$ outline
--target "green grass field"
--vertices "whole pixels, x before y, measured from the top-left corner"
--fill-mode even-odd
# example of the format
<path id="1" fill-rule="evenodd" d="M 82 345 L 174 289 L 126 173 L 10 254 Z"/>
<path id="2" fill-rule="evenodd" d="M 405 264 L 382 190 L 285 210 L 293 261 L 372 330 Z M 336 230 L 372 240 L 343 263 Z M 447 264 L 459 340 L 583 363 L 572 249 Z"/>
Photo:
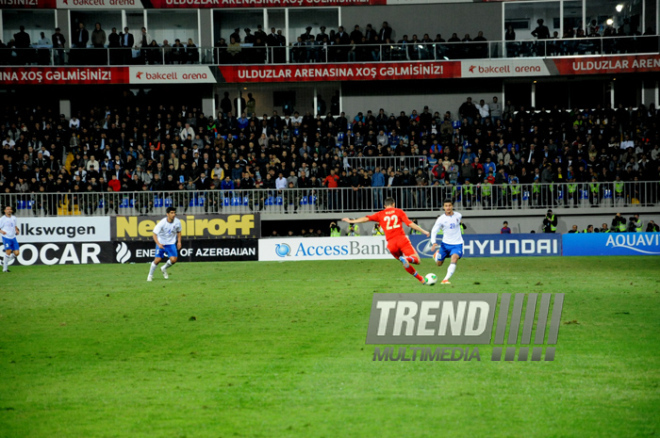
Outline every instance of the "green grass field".
<path id="1" fill-rule="evenodd" d="M 561 258 L 462 259 L 450 286 L 421 287 L 394 260 L 343 262 L 180 264 L 171 269 L 167 282 L 158 274 L 152 283 L 145 282 L 149 265 L 50 266 L 14 267 L 11 274 L 0 276 L 0 437 L 278 437 L 523 436 L 647 436 L 660 434 L 660 257 Z M 555 362 L 490 362 L 491 346 L 480 347 L 482 362 L 372 362 L 374 347 L 365 343 L 373 292 L 446 292 L 566 293 Z M 444 274 L 446 267 L 438 269 L 426 258 L 419 272 Z"/>

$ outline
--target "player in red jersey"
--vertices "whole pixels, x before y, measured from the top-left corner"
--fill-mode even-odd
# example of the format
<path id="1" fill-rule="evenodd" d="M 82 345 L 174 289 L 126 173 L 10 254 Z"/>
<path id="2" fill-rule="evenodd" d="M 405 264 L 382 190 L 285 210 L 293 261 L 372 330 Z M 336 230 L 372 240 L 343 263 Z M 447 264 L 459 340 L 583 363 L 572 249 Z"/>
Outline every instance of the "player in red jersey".
<path id="1" fill-rule="evenodd" d="M 392 197 L 385 199 L 384 204 L 385 208 L 379 212 L 372 215 L 366 216 L 356 219 L 352 219 L 344 218 L 343 221 L 352 224 L 370 222 L 368 221 L 378 222 L 382 230 L 384 230 L 389 250 L 392 256 L 400 260 L 407 272 L 411 274 L 423 284 L 427 284 L 427 280 L 414 269 L 410 264 L 420 264 L 420 258 L 402 228 L 402 223 L 420 232 L 428 237 L 430 233 L 411 221 L 403 210 L 396 208 L 394 199 Z"/>

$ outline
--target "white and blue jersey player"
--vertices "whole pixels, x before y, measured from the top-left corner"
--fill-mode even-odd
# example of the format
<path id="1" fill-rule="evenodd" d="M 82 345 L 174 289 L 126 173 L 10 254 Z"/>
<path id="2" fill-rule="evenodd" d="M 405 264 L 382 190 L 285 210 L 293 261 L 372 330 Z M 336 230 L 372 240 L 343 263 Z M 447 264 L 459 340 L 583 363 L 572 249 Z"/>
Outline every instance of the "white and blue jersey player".
<path id="1" fill-rule="evenodd" d="M 450 284 L 449 280 L 456 270 L 456 263 L 463 255 L 463 239 L 461 229 L 461 224 L 462 216 L 460 213 L 453 211 L 453 204 L 451 200 L 445 200 L 443 207 L 445 213 L 437 219 L 431 233 L 431 237 L 432 251 L 439 247 L 439 250 L 434 253 L 434 259 L 438 267 L 441 266 L 446 258 L 450 257 L 451 263 L 447 270 L 447 274 L 440 284 Z M 440 245 L 436 244 L 437 233 L 441 228 L 443 232 L 442 241 Z"/>
<path id="2" fill-rule="evenodd" d="M 166 211 L 167 216 L 160 221 L 153 230 L 153 239 L 156 245 L 156 251 L 155 258 L 151 265 L 147 281 L 153 281 L 153 275 L 158 265 L 163 258 L 168 258 L 167 263 L 160 269 L 165 279 L 169 278 L 167 271 L 168 268 L 177 262 L 178 252 L 181 248 L 181 230 L 182 232 L 181 222 L 176 217 L 176 209 L 173 207 L 168 207 Z"/>
<path id="3" fill-rule="evenodd" d="M 13 216 L 13 208 L 10 206 L 5 206 L 4 210 L 4 214 L 0 219 L 0 233 L 2 236 L 2 242 L 5 255 L 3 262 L 3 273 L 7 273 L 10 272 L 8 268 L 11 261 L 19 255 L 19 245 L 17 241 L 16 236 L 20 233 L 15 216 Z"/>

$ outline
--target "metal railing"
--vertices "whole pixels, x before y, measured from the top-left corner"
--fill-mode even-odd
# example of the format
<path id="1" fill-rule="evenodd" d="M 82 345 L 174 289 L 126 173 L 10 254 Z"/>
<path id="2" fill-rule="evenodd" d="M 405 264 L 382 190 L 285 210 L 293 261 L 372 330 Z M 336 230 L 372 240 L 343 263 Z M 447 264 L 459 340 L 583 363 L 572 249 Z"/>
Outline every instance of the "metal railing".
<path id="1" fill-rule="evenodd" d="M 380 157 L 346 157 L 343 162 L 345 170 L 360 169 L 367 171 L 374 171 L 377 169 L 391 170 L 408 168 L 412 172 L 416 172 L 419 168 L 427 172 L 430 170 L 428 164 L 428 157 L 421 155 L 418 156 L 402 156 Z"/>
<path id="2" fill-rule="evenodd" d="M 481 184 L 443 185 L 438 182 L 431 186 L 359 187 L 347 187 L 331 189 L 321 187 L 288 189 L 239 189 L 226 190 L 220 189 L 185 191 L 169 191 L 58 193 L 21 193 L 0 194 L 0 204 L 16 206 L 16 216 L 57 216 L 80 215 L 86 216 L 164 214 L 166 207 L 175 206 L 180 214 L 240 213 L 261 212 L 274 214 L 370 212 L 382 209 L 384 198 L 393 197 L 398 207 L 408 211 L 442 211 L 443 200 L 453 199 L 456 209 L 496 210 L 563 208 L 600 208 L 615 207 L 634 210 L 639 207 L 660 206 L 660 181 L 618 183 L 508 184 L 501 185 Z"/>
<path id="3" fill-rule="evenodd" d="M 333 45 L 311 41 L 285 46 L 256 46 L 249 44 L 231 47 L 166 47 L 156 46 L 143 48 L 55 48 L 48 46 L 36 46 L 21 49 L 13 47 L 0 49 L 0 65 L 40 65 L 49 66 L 68 65 L 72 66 L 91 65 L 97 66 L 118 65 L 165 65 L 198 64 L 206 65 L 340 63 L 386 62 L 397 61 L 432 61 L 474 59 L 488 59 L 526 57 L 544 57 L 613 54 L 659 53 L 659 35 L 643 35 L 643 36 L 504 41 L 430 42 L 412 41 L 394 43 Z"/>

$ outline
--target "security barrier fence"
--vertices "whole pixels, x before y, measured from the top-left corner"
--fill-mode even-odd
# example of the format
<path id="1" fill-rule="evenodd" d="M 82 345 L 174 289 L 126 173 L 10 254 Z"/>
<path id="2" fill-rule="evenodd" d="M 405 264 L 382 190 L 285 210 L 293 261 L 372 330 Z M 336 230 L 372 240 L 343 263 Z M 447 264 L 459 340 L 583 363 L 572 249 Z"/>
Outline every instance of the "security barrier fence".
<path id="1" fill-rule="evenodd" d="M 443 200 L 452 199 L 457 209 L 492 210 L 604 207 L 630 208 L 656 206 L 660 205 L 660 181 L 636 181 L 632 182 L 524 184 L 443 184 L 436 182 L 431 185 L 406 186 L 321 188 L 253 189 L 170 191 L 108 192 L 7 193 L 0 194 L 0 204 L 16 206 L 16 216 L 56 216 L 79 215 L 87 216 L 161 214 L 168 206 L 176 207 L 179 213 L 239 213 L 260 212 L 272 214 L 333 213 L 374 211 L 382 208 L 384 199 L 394 197 L 397 206 L 408 211 L 442 211 Z"/>

